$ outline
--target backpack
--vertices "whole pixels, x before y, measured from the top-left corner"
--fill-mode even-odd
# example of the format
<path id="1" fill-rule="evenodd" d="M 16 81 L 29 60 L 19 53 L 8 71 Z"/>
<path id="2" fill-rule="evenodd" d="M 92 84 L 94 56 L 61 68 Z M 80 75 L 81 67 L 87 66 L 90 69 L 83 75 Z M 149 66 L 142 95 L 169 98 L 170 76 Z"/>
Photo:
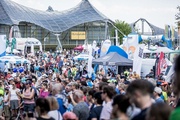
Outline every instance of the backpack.
<path id="1" fill-rule="evenodd" d="M 34 89 L 34 100 L 36 101 L 38 97 L 38 93 L 36 88 L 35 87 L 31 87 L 30 91 L 32 92 L 32 89 Z"/>
<path id="2" fill-rule="evenodd" d="M 63 99 L 59 98 L 57 98 L 58 106 L 59 104 L 59 109 L 58 110 L 61 114 L 62 116 L 66 111 L 66 107 L 64 106 Z"/>

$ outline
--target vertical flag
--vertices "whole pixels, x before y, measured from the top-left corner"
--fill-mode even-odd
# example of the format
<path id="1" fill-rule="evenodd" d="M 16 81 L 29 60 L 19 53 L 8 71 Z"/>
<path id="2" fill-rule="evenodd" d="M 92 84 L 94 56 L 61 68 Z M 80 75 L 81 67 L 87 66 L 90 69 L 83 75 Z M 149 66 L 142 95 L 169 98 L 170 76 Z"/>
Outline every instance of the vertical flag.
<path id="1" fill-rule="evenodd" d="M 110 40 L 106 40 L 102 43 L 100 57 L 104 56 L 105 54 L 106 56 L 107 51 L 108 53 L 109 48 L 111 45 L 111 41 Z"/>
<path id="2" fill-rule="evenodd" d="M 157 68 L 157 76 L 159 76 L 161 72 L 161 62 L 164 56 L 163 52 L 161 52 L 159 56 L 158 64 L 156 65 L 158 65 Z"/>
<path id="3" fill-rule="evenodd" d="M 126 50 L 127 55 L 128 53 L 128 58 L 131 59 L 135 58 L 134 57 L 135 52 L 137 47 L 139 43 L 138 44 L 139 39 L 139 35 L 137 34 L 129 34 L 127 38 L 124 38 L 123 48 L 125 52 Z"/>
<path id="4" fill-rule="evenodd" d="M 175 36 L 175 31 L 174 26 L 171 27 L 172 31 L 171 29 L 172 33 L 172 37 L 171 35 L 172 42 L 174 40 Z"/>
<path id="5" fill-rule="evenodd" d="M 168 29 L 169 29 L 167 24 L 166 26 L 165 24 L 165 38 L 168 38 Z"/>
<path id="6" fill-rule="evenodd" d="M 168 39 L 171 39 L 172 33 L 170 25 L 168 25 Z"/>
<path id="7" fill-rule="evenodd" d="M 92 58 L 93 60 L 92 53 L 92 46 L 90 45 L 88 45 L 89 56 L 88 61 L 88 76 L 90 79 L 93 71 L 92 66 Z"/>
<path id="8" fill-rule="evenodd" d="M 9 40 L 10 42 L 13 36 L 13 27 L 12 25 L 10 31 L 9 36 Z"/>
<path id="9" fill-rule="evenodd" d="M 6 52 L 6 35 L 0 35 L 0 43 L 1 41 L 0 48 L 0 57 L 3 56 L 5 56 Z"/>
<path id="10" fill-rule="evenodd" d="M 172 35 L 171 26 L 169 25 L 165 25 L 165 38 L 170 39 L 171 39 Z"/>
<path id="11" fill-rule="evenodd" d="M 139 45 L 136 49 L 135 54 L 134 52 L 133 66 L 133 71 L 137 71 L 135 72 L 140 75 L 141 74 L 141 70 L 143 55 L 143 51 L 145 46 L 146 45 L 143 44 Z"/>
<path id="12" fill-rule="evenodd" d="M 166 70 L 167 66 L 167 62 L 166 62 L 164 53 L 162 52 L 161 51 L 159 58 L 157 70 L 157 75 L 158 77 L 161 73 L 166 72 L 163 70 Z"/>

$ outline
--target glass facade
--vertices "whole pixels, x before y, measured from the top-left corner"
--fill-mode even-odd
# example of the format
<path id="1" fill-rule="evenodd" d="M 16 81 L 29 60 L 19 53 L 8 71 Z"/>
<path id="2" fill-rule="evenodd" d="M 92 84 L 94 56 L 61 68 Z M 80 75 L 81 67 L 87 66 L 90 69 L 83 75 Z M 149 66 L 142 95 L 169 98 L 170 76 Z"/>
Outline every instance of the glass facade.
<path id="1" fill-rule="evenodd" d="M 69 46 L 71 47 L 76 46 L 80 44 L 84 44 L 85 40 L 71 40 L 71 32 L 74 31 L 81 31 L 86 32 L 86 42 L 91 43 L 95 40 L 99 43 L 106 38 L 105 36 L 105 22 L 110 21 L 108 18 L 101 13 L 95 8 L 94 8 L 88 0 L 84 0 L 75 7 L 69 10 L 61 12 L 55 11 L 53 11 L 53 9 L 46 11 L 41 11 L 29 8 L 21 5 L 10 0 L 0 0 L 0 34 L 6 34 L 8 38 L 11 27 L 12 25 L 14 30 L 13 31 L 14 37 L 20 37 L 24 38 L 31 37 L 37 38 L 39 40 L 44 44 L 50 47 L 55 48 L 58 44 L 57 38 L 55 34 L 61 34 L 60 39 L 62 45 L 67 47 Z M 44 40 L 45 36 L 47 38 L 45 42 Z M 109 32 L 106 34 L 108 37 L 109 33 Z"/>
<path id="2" fill-rule="evenodd" d="M 87 23 L 76 26 L 61 33 L 60 40 L 63 47 L 68 48 L 73 48 L 73 47 L 81 44 L 82 45 L 84 44 L 85 40 L 72 40 L 71 37 L 71 32 L 74 31 L 85 31 L 86 33 L 86 39 L 89 44 L 90 44 L 95 40 L 98 42 L 96 43 L 101 43 L 102 40 L 105 40 L 105 23 L 102 21 L 97 21 L 95 22 Z M 20 34 L 22 38 L 26 38 L 31 37 L 35 38 L 41 41 L 42 44 L 44 44 L 44 38 L 46 37 L 45 45 L 50 47 L 45 47 L 48 48 L 54 49 L 57 47 L 58 43 L 56 35 L 55 35 L 51 32 L 41 27 L 34 24 L 27 23 L 25 22 L 21 22 L 18 26 Z M 11 26 L 5 25 L 0 24 L 0 34 L 6 34 L 8 37 Z M 14 29 L 13 34 L 13 36 L 16 31 Z M 13 37 L 17 37 L 16 35 Z M 110 34 L 109 32 L 108 35 Z"/>

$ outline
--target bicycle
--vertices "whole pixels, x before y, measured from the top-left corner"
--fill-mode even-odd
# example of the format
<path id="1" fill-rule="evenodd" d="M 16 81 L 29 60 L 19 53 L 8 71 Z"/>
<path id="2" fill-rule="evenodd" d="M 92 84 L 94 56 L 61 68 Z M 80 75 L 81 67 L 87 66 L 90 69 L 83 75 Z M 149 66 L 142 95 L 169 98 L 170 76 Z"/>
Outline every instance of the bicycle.
<path id="1" fill-rule="evenodd" d="M 17 109 L 18 111 L 18 112 L 17 116 L 14 116 L 10 117 L 10 120 L 24 120 L 25 116 L 25 114 L 23 112 L 23 103 L 25 102 L 21 102 Z"/>

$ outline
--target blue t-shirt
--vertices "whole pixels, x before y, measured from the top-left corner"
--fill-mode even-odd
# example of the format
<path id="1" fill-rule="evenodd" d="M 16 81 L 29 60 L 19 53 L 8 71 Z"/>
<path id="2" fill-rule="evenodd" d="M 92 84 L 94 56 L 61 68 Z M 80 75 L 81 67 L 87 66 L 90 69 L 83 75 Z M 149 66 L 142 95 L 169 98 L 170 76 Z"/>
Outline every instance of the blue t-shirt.
<path id="1" fill-rule="evenodd" d="M 1 105 L 0 103 L 0 109 L 3 109 L 3 98 L 4 97 L 0 96 L 0 101 Z"/>
<path id="2" fill-rule="evenodd" d="M 155 102 L 158 103 L 164 103 L 164 100 L 160 97 L 157 99 L 155 99 Z"/>

